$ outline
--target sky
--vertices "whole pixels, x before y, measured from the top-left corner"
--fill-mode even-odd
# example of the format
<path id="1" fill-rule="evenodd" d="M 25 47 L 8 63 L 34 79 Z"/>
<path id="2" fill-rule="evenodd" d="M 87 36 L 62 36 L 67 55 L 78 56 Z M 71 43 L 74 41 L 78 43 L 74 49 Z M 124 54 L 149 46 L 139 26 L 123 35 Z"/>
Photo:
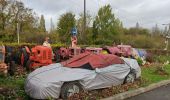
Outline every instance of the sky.
<path id="1" fill-rule="evenodd" d="M 129 27 L 133 27 L 136 25 L 137 21 L 141 27 L 150 28 L 150 29 L 157 24 L 157 25 L 162 28 L 166 27 L 161 24 L 165 24 L 170 23 L 170 12 L 169 14 L 170 6 L 170 0 L 86 0 L 86 4 L 87 12 L 93 17 L 95 17 L 96 16 L 99 9 L 101 7 L 107 4 L 110 4 L 112 8 L 113 12 L 117 18 L 119 18 L 123 23 L 124 27 L 131 28 Z M 67 12 L 72 12 L 75 14 L 77 19 L 81 12 L 82 14 L 84 10 L 84 0 L 20 0 L 24 2 L 25 6 L 31 8 L 37 13 L 39 17 L 43 14 L 45 18 L 47 31 L 48 30 L 50 29 L 50 23 L 51 17 L 56 27 L 56 25 L 61 15 Z"/>

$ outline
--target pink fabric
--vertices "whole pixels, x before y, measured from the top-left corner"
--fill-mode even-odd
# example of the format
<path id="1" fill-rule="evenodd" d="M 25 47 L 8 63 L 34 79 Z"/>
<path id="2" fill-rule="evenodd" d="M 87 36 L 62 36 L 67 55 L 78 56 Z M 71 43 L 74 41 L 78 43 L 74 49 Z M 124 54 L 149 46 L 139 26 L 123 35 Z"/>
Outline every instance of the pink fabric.
<path id="1" fill-rule="evenodd" d="M 120 50 L 116 47 L 107 47 L 107 48 L 111 54 L 116 54 L 120 53 Z"/>
<path id="2" fill-rule="evenodd" d="M 117 47 L 119 48 L 122 53 L 123 51 L 123 56 L 131 56 L 132 54 L 132 47 L 129 45 L 118 45 Z"/>
<path id="3" fill-rule="evenodd" d="M 89 63 L 92 67 L 93 69 L 97 68 L 101 68 L 106 67 L 113 64 L 123 64 L 124 62 L 123 60 L 116 56 L 111 54 L 97 54 L 86 52 L 87 53 L 83 53 L 72 58 L 71 59 L 64 62 L 61 62 L 62 65 L 66 67 L 76 68 L 77 67 L 81 67 L 81 66 L 86 64 Z"/>

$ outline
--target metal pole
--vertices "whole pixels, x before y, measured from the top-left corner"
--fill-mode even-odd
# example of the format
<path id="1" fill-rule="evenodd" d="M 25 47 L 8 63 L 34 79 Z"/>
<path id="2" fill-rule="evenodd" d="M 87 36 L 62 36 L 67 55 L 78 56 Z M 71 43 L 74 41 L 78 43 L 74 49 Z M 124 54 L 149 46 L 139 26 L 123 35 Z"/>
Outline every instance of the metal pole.
<path id="1" fill-rule="evenodd" d="M 86 26 L 86 0 L 84 0 L 84 34 L 85 36 Z"/>
<path id="2" fill-rule="evenodd" d="M 19 29 L 20 31 L 19 27 L 19 23 L 17 23 L 17 33 L 18 45 L 20 41 L 19 36 Z"/>

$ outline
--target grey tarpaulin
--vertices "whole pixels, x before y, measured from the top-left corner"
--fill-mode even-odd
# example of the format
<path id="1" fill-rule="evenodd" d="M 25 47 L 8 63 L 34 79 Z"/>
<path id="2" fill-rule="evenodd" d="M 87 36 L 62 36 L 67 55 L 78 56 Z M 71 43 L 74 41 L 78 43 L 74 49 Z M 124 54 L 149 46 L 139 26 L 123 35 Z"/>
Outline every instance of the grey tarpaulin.
<path id="1" fill-rule="evenodd" d="M 141 70 L 136 60 L 125 58 L 123 58 L 126 63 L 124 64 L 119 64 L 111 65 L 107 67 L 98 69 L 92 70 L 77 68 L 70 68 L 64 67 L 59 63 L 53 64 L 39 68 L 40 69 L 37 69 L 28 75 L 28 76 L 25 83 L 25 92 L 31 97 L 37 99 L 38 99 L 59 98 L 60 94 L 60 89 L 64 82 L 77 81 L 87 90 L 91 90 L 95 89 L 104 88 L 117 85 L 122 84 L 125 78 L 128 74 L 130 71 L 130 65 L 131 67 L 131 68 L 135 69 L 137 79 L 141 74 Z"/>

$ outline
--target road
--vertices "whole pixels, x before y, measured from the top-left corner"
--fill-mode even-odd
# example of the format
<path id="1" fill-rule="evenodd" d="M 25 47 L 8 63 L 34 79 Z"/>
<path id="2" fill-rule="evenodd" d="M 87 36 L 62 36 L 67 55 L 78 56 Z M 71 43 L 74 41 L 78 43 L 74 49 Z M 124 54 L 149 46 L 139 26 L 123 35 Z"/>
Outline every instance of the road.
<path id="1" fill-rule="evenodd" d="M 126 99 L 127 100 L 170 100 L 170 83 L 169 85 L 163 86 L 153 90 L 139 95 Z"/>

